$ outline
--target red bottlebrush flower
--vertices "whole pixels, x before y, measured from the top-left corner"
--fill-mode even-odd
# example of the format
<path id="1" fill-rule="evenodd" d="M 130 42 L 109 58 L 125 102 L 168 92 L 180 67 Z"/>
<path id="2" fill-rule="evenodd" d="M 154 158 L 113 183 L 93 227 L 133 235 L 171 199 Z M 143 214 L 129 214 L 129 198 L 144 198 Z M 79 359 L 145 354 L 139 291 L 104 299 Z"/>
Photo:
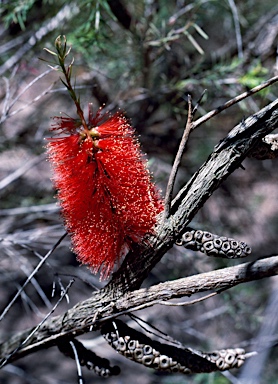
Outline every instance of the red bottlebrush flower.
<path id="1" fill-rule="evenodd" d="M 80 121 L 65 117 L 56 117 L 57 124 L 51 130 L 58 130 L 68 135 L 51 139 L 48 144 L 48 154 L 54 170 L 54 181 L 58 194 L 66 227 L 71 236 L 74 250 L 81 262 L 88 265 L 95 274 L 101 269 L 101 278 L 107 278 L 111 272 L 115 264 L 127 251 L 133 242 L 140 242 L 145 234 L 152 232 L 159 212 L 163 211 L 163 204 L 155 187 L 152 183 L 150 174 L 146 167 L 146 162 L 140 150 L 140 146 L 134 134 L 134 130 L 121 113 L 117 113 L 101 123 L 102 119 L 100 109 L 94 118 L 90 110 L 88 127 L 84 128 Z"/>

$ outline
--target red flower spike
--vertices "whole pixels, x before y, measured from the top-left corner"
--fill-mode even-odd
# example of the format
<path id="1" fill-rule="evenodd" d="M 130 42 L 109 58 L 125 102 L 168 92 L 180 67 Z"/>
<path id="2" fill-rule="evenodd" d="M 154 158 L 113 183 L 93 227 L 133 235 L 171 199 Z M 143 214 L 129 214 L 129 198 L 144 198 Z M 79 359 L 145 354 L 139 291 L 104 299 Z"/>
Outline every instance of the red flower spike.
<path id="1" fill-rule="evenodd" d="M 55 118 L 57 124 L 51 128 L 69 134 L 63 137 L 50 139 L 48 146 L 48 155 L 53 167 L 55 186 L 58 190 L 58 194 L 66 227 L 71 236 L 74 250 L 82 263 L 88 265 L 95 274 L 101 269 L 101 278 L 107 278 L 113 269 L 115 263 L 126 254 L 133 242 L 140 242 L 145 234 L 153 232 L 158 213 L 163 210 L 163 205 L 155 187 L 152 183 L 150 174 L 146 167 L 146 163 L 140 150 L 140 146 L 134 134 L 134 130 L 121 113 L 117 113 L 99 125 L 102 119 L 100 109 L 94 117 L 90 110 L 88 128 L 84 129 L 79 121 L 66 117 Z"/>

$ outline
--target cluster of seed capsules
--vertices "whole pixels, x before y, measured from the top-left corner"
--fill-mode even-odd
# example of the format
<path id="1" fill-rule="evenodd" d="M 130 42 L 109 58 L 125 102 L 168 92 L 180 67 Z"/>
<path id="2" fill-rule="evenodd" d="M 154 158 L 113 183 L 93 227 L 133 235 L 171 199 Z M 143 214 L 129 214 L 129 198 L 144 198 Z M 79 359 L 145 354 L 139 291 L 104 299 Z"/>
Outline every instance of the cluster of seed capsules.
<path id="1" fill-rule="evenodd" d="M 186 348 L 181 348 L 171 345 L 158 342 L 151 339 L 144 334 L 129 327 L 120 320 L 115 320 L 105 324 L 102 328 L 102 333 L 107 342 L 119 353 L 129 359 L 148 367 L 167 372 L 188 374 L 193 373 L 207 373 L 215 371 L 222 371 L 241 367 L 245 360 L 245 350 L 240 348 L 220 350 L 210 353 L 205 353 Z"/>
<path id="2" fill-rule="evenodd" d="M 211 233 L 206 231 L 190 229 L 182 235 L 182 238 L 176 241 L 176 244 L 195 251 L 200 251 L 204 253 L 208 256 L 228 258 L 240 258 L 248 256 L 251 252 L 251 248 L 245 242 L 222 236 L 222 237 Z"/>

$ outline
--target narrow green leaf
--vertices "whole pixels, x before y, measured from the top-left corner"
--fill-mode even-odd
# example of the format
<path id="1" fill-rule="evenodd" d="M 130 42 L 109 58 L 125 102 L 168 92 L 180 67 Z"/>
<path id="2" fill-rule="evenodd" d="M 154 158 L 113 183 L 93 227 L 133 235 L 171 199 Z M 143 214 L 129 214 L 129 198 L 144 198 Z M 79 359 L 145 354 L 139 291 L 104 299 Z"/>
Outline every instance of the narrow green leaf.
<path id="1" fill-rule="evenodd" d="M 192 25 L 195 29 L 200 35 L 201 36 L 205 39 L 208 40 L 209 38 L 209 37 L 201 27 L 195 23 L 192 24 Z"/>
<path id="2" fill-rule="evenodd" d="M 54 52 L 47 48 L 43 48 L 43 49 L 52 55 L 57 56 L 58 56 L 57 53 Z"/>

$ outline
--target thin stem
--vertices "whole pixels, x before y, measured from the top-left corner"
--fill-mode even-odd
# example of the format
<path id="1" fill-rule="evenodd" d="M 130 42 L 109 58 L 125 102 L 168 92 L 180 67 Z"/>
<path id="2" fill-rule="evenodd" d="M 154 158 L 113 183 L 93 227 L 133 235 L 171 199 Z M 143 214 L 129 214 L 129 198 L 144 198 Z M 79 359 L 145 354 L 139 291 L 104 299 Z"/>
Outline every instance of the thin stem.
<path id="1" fill-rule="evenodd" d="M 222 105 L 221 105 L 215 109 L 209 112 L 205 115 L 194 122 L 192 124 L 192 130 L 196 128 L 202 124 L 218 114 L 224 110 L 252 95 L 273 84 L 278 81 L 278 76 L 275 76 L 248 91 L 245 92 L 231 99 Z"/>
<path id="2" fill-rule="evenodd" d="M 176 177 L 181 160 L 188 138 L 192 129 L 192 122 L 193 118 L 192 109 L 192 104 L 191 97 L 192 96 L 188 95 L 188 113 L 187 122 L 184 131 L 175 160 L 170 174 L 165 197 L 165 204 L 164 219 L 168 218 L 170 213 L 170 209 L 172 198 L 174 185 Z"/>
<path id="3" fill-rule="evenodd" d="M 67 88 L 69 92 L 71 97 L 76 105 L 77 113 L 79 116 L 84 129 L 88 132 L 89 131 L 84 115 L 82 108 L 81 108 L 79 100 L 71 84 L 71 79 L 72 67 L 74 60 L 72 60 L 67 69 L 65 65 L 65 60 L 68 55 L 71 49 L 67 50 L 67 43 L 66 38 L 64 35 L 61 40 L 61 36 L 58 36 L 55 42 L 55 46 L 58 53 L 57 57 L 58 55 L 59 64 L 64 75 L 66 82 L 65 82 L 61 79 L 63 83 Z"/>
<path id="4" fill-rule="evenodd" d="M 78 379 L 78 383 L 80 384 L 84 384 L 82 373 L 80 361 L 79 359 L 77 350 L 73 341 L 71 341 L 69 342 L 73 350 L 74 355 L 77 367 Z"/>
<path id="5" fill-rule="evenodd" d="M 12 182 L 16 180 L 29 170 L 35 165 L 39 163 L 44 158 L 44 154 L 28 161 L 20 167 L 6 177 L 0 181 L 0 190 L 4 189 L 5 188 L 11 184 Z"/>
<path id="6" fill-rule="evenodd" d="M 238 53 L 238 58 L 241 59 L 243 58 L 243 49 L 242 38 L 241 34 L 239 18 L 237 8 L 234 0 L 228 0 L 232 13 L 234 21 L 236 37 Z"/>
<path id="7" fill-rule="evenodd" d="M 65 237 L 67 234 L 66 232 L 57 242 L 54 246 L 41 260 L 37 266 L 30 275 L 22 286 L 20 290 L 18 290 L 18 291 L 14 297 L 9 303 L 4 310 L 0 316 L 0 321 L 2 321 L 5 316 L 16 300 L 20 295 L 26 286 L 32 279 L 37 272 L 38 272 L 41 267 L 45 262 L 47 259 L 54 251 Z"/>
<path id="8" fill-rule="evenodd" d="M 65 77 L 66 81 L 67 88 L 76 106 L 77 112 L 81 120 L 83 126 L 85 130 L 89 130 L 85 119 L 83 111 L 80 105 L 80 103 L 73 88 L 72 87 L 71 83 L 70 78 L 64 65 L 60 61 L 60 65 Z M 71 63 L 70 66 L 72 65 Z"/>
<path id="9" fill-rule="evenodd" d="M 18 350 L 26 344 L 41 327 L 54 312 L 63 299 L 67 294 L 68 291 L 74 282 L 74 279 L 72 279 L 67 286 L 65 291 L 61 296 L 53 307 L 50 311 L 36 327 L 32 329 L 32 330 L 28 335 L 20 344 L 15 350 L 2 361 L 1 362 L 0 368 L 1 368 L 6 364 L 9 362 L 10 358 L 12 358 L 14 354 L 16 354 Z"/>

